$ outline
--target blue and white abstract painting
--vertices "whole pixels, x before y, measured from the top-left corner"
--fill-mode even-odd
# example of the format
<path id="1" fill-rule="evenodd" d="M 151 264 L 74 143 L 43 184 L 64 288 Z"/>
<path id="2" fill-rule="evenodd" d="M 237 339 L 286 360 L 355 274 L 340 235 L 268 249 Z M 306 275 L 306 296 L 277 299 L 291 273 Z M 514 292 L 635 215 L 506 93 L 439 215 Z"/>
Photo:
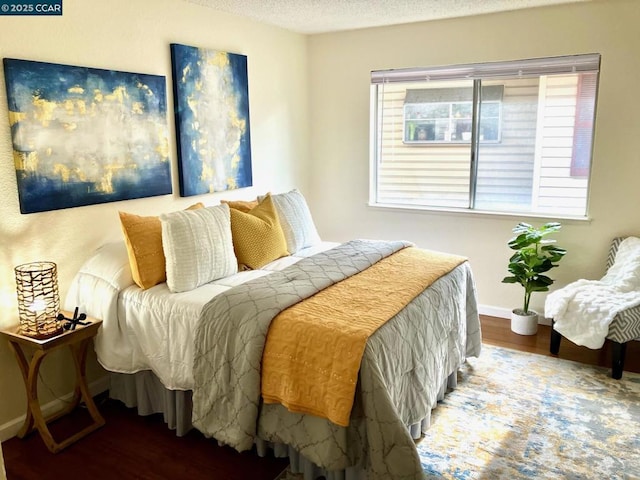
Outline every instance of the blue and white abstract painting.
<path id="1" fill-rule="evenodd" d="M 166 102 L 166 81 L 164 76 L 149 75 L 5 58 L 4 66 L 14 157 L 21 213 L 30 213 L 172 193 Z"/>
<path id="2" fill-rule="evenodd" d="M 252 186 L 247 60 L 247 56 L 175 44 L 171 44 L 171 52 L 173 71 L 174 99 L 177 135 L 180 196 L 190 196 Z"/>

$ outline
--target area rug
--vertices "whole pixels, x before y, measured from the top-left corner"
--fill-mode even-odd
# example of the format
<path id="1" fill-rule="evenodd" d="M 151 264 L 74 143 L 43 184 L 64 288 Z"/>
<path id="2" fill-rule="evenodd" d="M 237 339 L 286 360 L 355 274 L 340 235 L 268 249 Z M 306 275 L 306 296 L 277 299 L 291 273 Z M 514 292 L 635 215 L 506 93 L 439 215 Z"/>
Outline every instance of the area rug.
<path id="1" fill-rule="evenodd" d="M 465 479 L 605 479 L 640 480 L 640 375 L 626 372 L 621 380 L 613 380 L 608 369 L 583 364 L 550 357 L 485 345 L 479 358 L 470 358 L 458 373 L 458 388 L 449 393 L 433 412 L 431 428 L 417 444 L 426 478 Z M 293 480 L 303 478 L 288 472 L 281 479 Z"/>

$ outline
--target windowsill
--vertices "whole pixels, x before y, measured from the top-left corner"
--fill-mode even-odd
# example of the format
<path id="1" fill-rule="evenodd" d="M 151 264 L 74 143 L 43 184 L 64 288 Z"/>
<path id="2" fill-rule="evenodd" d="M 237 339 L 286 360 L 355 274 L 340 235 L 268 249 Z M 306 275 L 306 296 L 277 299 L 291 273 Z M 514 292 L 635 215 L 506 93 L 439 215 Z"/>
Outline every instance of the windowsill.
<path id="1" fill-rule="evenodd" d="M 503 218 L 519 220 L 526 218 L 542 219 L 550 221 L 560 220 L 571 223 L 590 223 L 592 219 L 588 217 L 539 213 L 523 212 L 501 212 L 441 207 L 432 207 L 404 205 L 403 206 L 368 202 L 368 207 L 376 210 L 387 211 L 391 210 L 406 213 L 421 213 L 451 215 L 459 215 L 476 217 L 481 216 Z"/>

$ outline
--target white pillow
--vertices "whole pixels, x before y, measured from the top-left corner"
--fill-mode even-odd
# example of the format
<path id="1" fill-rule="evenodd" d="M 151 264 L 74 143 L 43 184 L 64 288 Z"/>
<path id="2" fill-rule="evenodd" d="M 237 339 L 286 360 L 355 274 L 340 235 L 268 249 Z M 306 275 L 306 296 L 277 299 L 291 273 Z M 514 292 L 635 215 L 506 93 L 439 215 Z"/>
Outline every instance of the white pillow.
<path id="1" fill-rule="evenodd" d="M 119 293 L 124 289 L 134 284 L 131 271 L 127 249 L 124 240 L 106 244 L 97 249 L 92 256 L 87 259 L 73 279 L 67 293 L 65 300 L 65 310 L 73 312 L 75 307 L 78 307 L 80 312 L 96 318 L 105 319 L 117 319 L 117 302 Z"/>
<path id="2" fill-rule="evenodd" d="M 280 223 L 284 233 L 289 253 L 293 254 L 304 248 L 311 247 L 321 243 L 320 239 L 305 198 L 299 190 L 295 189 L 289 192 L 273 195 L 271 197 L 277 211 Z"/>
<path id="3" fill-rule="evenodd" d="M 237 261 L 234 253 L 232 240 L 229 207 L 225 204 L 188 211 L 178 211 L 161 215 L 163 249 L 166 259 L 167 286 L 174 293 L 188 291 L 217 279 L 229 276 L 237 273 Z"/>

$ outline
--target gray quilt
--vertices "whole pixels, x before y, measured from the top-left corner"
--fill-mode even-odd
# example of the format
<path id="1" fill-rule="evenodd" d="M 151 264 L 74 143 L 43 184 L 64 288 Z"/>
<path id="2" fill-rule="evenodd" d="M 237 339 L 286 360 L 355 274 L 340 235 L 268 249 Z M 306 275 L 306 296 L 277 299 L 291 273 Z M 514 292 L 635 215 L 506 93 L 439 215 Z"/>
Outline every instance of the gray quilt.
<path id="1" fill-rule="evenodd" d="M 469 266 L 466 262 L 436 282 L 370 337 L 361 364 L 360 379 L 349 427 L 339 427 L 324 419 L 290 412 L 278 405 L 262 405 L 260 401 L 260 363 L 269 323 L 280 311 L 326 287 L 362 270 L 405 246 L 403 242 L 352 241 L 320 254 L 305 259 L 286 269 L 236 287 L 216 297 L 205 306 L 197 327 L 194 359 L 193 424 L 202 432 L 241 451 L 250 449 L 258 436 L 264 440 L 289 444 L 310 460 L 328 470 L 339 470 L 354 466 L 361 468 L 369 478 L 423 478 L 423 473 L 415 447 L 405 425 L 418 422 L 435 406 L 440 388 L 468 355 L 477 355 L 480 350 L 480 330 L 475 300 L 475 291 Z"/>

